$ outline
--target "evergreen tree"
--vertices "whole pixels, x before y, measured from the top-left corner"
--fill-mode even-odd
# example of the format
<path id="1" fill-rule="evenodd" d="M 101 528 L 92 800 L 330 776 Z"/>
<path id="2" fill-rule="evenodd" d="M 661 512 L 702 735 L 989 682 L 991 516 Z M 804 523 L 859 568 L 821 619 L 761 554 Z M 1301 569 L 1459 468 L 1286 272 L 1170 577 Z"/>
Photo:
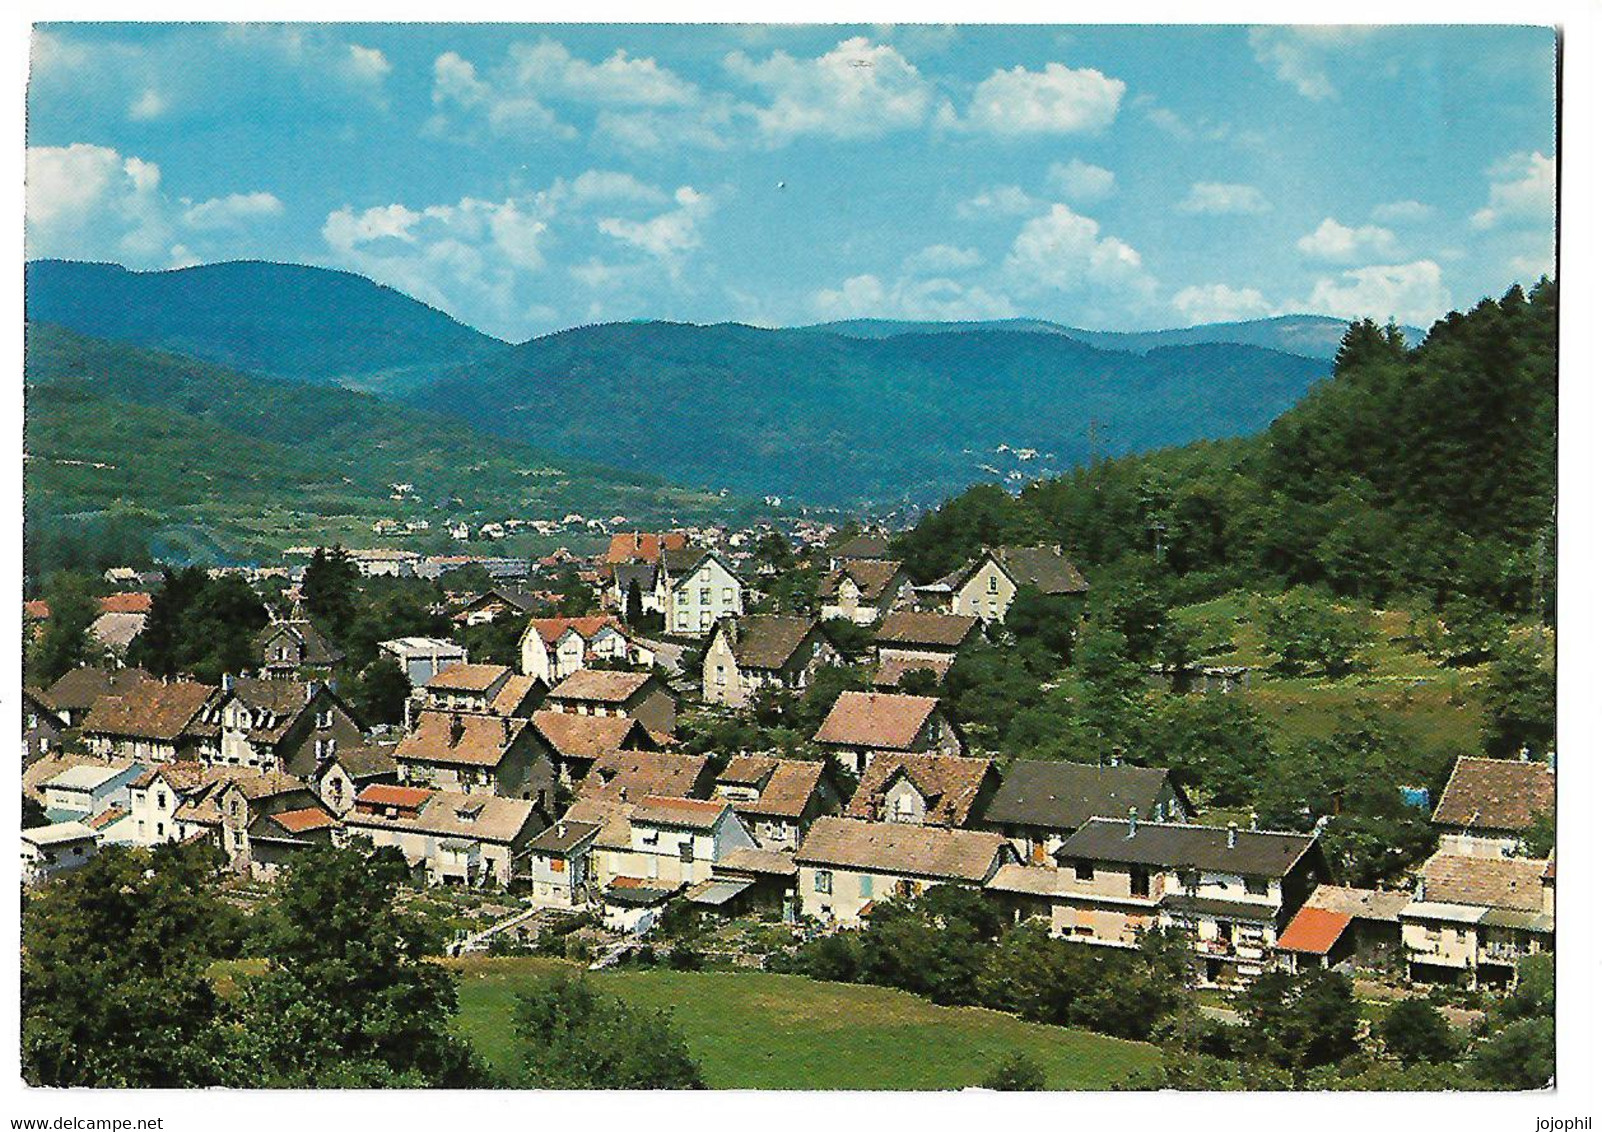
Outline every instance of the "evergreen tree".
<path id="1" fill-rule="evenodd" d="M 329 550 L 317 548 L 301 580 L 302 601 L 307 612 L 336 638 L 342 640 L 356 613 L 359 582 L 359 573 L 348 553 L 338 545 Z"/>

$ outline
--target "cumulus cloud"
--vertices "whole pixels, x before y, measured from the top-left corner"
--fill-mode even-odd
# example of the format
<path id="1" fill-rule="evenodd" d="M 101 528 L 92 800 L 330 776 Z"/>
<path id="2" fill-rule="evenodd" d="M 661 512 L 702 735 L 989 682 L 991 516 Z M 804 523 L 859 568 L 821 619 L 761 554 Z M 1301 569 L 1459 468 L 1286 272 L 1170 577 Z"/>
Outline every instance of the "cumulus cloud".
<path id="1" fill-rule="evenodd" d="M 769 97 L 765 105 L 741 105 L 737 112 L 751 120 L 768 143 L 778 146 L 803 136 L 823 136 L 844 139 L 876 138 L 897 130 L 918 127 L 926 121 L 933 99 L 932 87 L 915 66 L 892 47 L 874 43 L 864 37 L 852 37 L 818 58 L 797 58 L 778 50 L 764 60 L 756 60 L 739 51 L 728 54 L 723 62 L 730 75 L 763 91 Z"/>
<path id="2" fill-rule="evenodd" d="M 1016 317 L 1017 312 L 1008 298 L 977 286 L 968 286 L 946 278 L 920 279 L 901 279 L 887 285 L 872 273 L 847 278 L 838 288 L 820 290 L 811 297 L 812 310 L 822 319 L 831 320 L 867 317 L 896 318 L 919 320 L 958 321 Z"/>
<path id="3" fill-rule="evenodd" d="M 1422 223 L 1432 218 L 1436 210 L 1431 206 L 1410 198 L 1376 205 L 1370 215 L 1375 222 L 1399 224 Z"/>
<path id="4" fill-rule="evenodd" d="M 394 68 L 381 50 L 356 44 L 347 44 L 343 70 L 351 77 L 361 83 L 380 84 Z"/>
<path id="5" fill-rule="evenodd" d="M 536 44 L 515 44 L 508 50 L 508 65 L 500 78 L 521 93 L 549 92 L 550 97 L 600 105 L 627 106 L 667 106 L 688 104 L 696 98 L 697 87 L 648 57 L 631 57 L 622 47 L 596 64 L 574 55 L 561 43 L 544 38 Z"/>
<path id="6" fill-rule="evenodd" d="M 1325 278 L 1317 281 L 1307 302 L 1308 310 L 1347 319 L 1366 317 L 1381 321 L 1394 317 L 1400 322 L 1427 326 L 1451 307 L 1451 296 L 1444 283 L 1439 265 L 1430 259 L 1404 264 L 1370 266 L 1344 271 L 1339 279 Z"/>
<path id="7" fill-rule="evenodd" d="M 1085 162 L 1076 157 L 1067 162 L 1054 163 L 1048 168 L 1047 182 L 1071 201 L 1089 203 L 1104 199 L 1114 192 L 1116 181 L 1114 173 L 1102 167 Z"/>
<path id="8" fill-rule="evenodd" d="M 591 169 L 581 174 L 565 187 L 560 183 L 552 191 L 560 195 L 564 190 L 578 203 L 607 200 L 625 200 L 657 203 L 666 199 L 666 195 L 657 187 L 646 183 L 626 172 Z"/>
<path id="9" fill-rule="evenodd" d="M 959 248 L 945 243 L 928 246 L 907 257 L 903 264 L 903 271 L 915 274 L 934 274 L 971 269 L 983 263 L 983 256 L 974 248 Z"/>
<path id="10" fill-rule="evenodd" d="M 1011 217 L 1030 214 L 1039 211 L 1045 204 L 1016 185 L 997 185 L 982 189 L 972 197 L 960 203 L 957 207 L 958 215 L 968 219 L 980 219 L 988 217 Z"/>
<path id="11" fill-rule="evenodd" d="M 1273 313 L 1273 307 L 1259 290 L 1252 288 L 1232 288 L 1223 284 L 1191 285 L 1175 293 L 1171 303 L 1189 325 L 1235 321 L 1266 316 Z"/>
<path id="12" fill-rule="evenodd" d="M 1329 74 L 1329 63 L 1337 52 L 1370 34 L 1371 29 L 1361 27 L 1304 25 L 1297 27 L 1255 27 L 1248 32 L 1248 41 L 1257 61 L 1281 80 L 1291 85 L 1304 97 L 1314 101 L 1324 101 L 1338 98 L 1338 92 Z"/>
<path id="13" fill-rule="evenodd" d="M 1270 203 L 1260 190 L 1250 185 L 1213 182 L 1197 182 L 1192 184 L 1188 193 L 1176 207 L 1182 213 L 1208 215 L 1244 215 L 1265 213 L 1271 209 Z"/>
<path id="14" fill-rule="evenodd" d="M 171 230 L 160 188 L 160 169 L 156 164 L 101 146 L 79 143 L 63 147 L 29 147 L 26 154 L 26 253 L 29 257 L 116 258 L 135 266 L 153 266 L 162 261 Z"/>
<path id="15" fill-rule="evenodd" d="M 1132 295 L 1150 295 L 1156 285 L 1144 268 L 1140 254 L 1123 240 L 1102 234 L 1099 223 L 1058 202 L 1045 214 L 1026 221 L 1013 244 L 1004 266 L 1009 280 L 1021 290 L 1053 289 L 1072 291 L 1101 288 Z"/>
<path id="16" fill-rule="evenodd" d="M 617 217 L 602 218 L 596 223 L 599 231 L 658 258 L 671 257 L 698 247 L 701 242 L 700 225 L 713 210 L 713 199 L 689 186 L 682 186 L 673 194 L 678 207 L 645 220 L 634 220 Z"/>
<path id="17" fill-rule="evenodd" d="M 283 203 L 272 193 L 261 191 L 244 194 L 238 193 L 208 200 L 188 206 L 183 214 L 183 223 L 189 227 L 204 230 L 236 227 L 251 221 L 281 216 L 284 211 Z"/>
<path id="18" fill-rule="evenodd" d="M 1296 246 L 1302 254 L 1311 258 L 1334 263 L 1349 263 L 1395 256 L 1399 250 L 1393 231 L 1373 225 L 1350 227 L 1340 223 L 1332 217 L 1326 217 L 1315 230 L 1299 239 Z"/>
<path id="19" fill-rule="evenodd" d="M 168 108 L 168 101 L 159 91 L 152 87 L 147 87 L 128 105 L 127 117 L 133 121 L 149 121 L 159 118 Z"/>
<path id="20" fill-rule="evenodd" d="M 1093 68 L 1073 69 L 1053 61 L 1037 72 L 1021 66 L 996 71 L 977 86 L 967 112 L 960 117 L 949 107 L 942 115 L 944 123 L 1004 137 L 1096 133 L 1106 128 L 1116 117 L 1127 85 Z"/>
<path id="21" fill-rule="evenodd" d="M 1472 216 L 1473 228 L 1484 230 L 1504 225 L 1552 225 L 1556 190 L 1556 160 L 1538 152 L 1512 154 L 1493 165 L 1487 172 L 1491 180 L 1488 204 Z"/>
<path id="22" fill-rule="evenodd" d="M 499 131 L 546 135 L 571 140 L 579 136 L 574 128 L 561 121 L 553 110 L 532 94 L 495 86 L 480 78 L 475 64 L 454 52 L 446 52 L 435 59 L 434 68 L 433 103 L 437 106 L 481 113 L 491 128 Z M 445 119 L 437 118 L 428 125 L 436 133 L 447 133 L 451 128 Z"/>

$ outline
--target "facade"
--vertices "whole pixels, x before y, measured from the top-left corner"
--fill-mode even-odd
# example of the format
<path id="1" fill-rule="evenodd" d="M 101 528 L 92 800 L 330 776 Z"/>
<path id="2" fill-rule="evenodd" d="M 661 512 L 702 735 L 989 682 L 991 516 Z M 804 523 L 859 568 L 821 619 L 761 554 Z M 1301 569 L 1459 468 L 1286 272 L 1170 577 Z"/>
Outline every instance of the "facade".
<path id="1" fill-rule="evenodd" d="M 425 684 L 443 669 L 451 665 L 468 663 L 466 648 L 450 640 L 419 637 L 407 637 L 381 642 L 379 646 L 380 653 L 398 662 L 414 689 Z"/>
<path id="2" fill-rule="evenodd" d="M 847 691 L 840 694 L 813 739 L 836 759 L 842 768 L 859 776 L 880 754 L 934 754 L 959 755 L 963 753 L 962 737 L 939 710 L 938 699 L 889 693 Z"/>
<path id="3" fill-rule="evenodd" d="M 52 821 L 76 821 L 88 823 L 114 807 L 126 813 L 129 807 L 129 785 L 145 773 L 146 768 L 133 762 L 121 765 L 101 766 L 87 764 L 69 768 L 42 783 L 46 816 Z"/>
<path id="4" fill-rule="evenodd" d="M 841 794 L 826 763 L 760 756 L 735 756 L 714 780 L 714 795 L 731 803 L 760 850 L 797 850 L 814 820 L 840 810 Z"/>
<path id="5" fill-rule="evenodd" d="M 601 827 L 595 823 L 561 820 L 549 827 L 529 842 L 532 903 L 537 906 L 569 910 L 585 907 L 594 900 L 597 892 L 590 872 L 594 846 Z"/>
<path id="6" fill-rule="evenodd" d="M 314 788 L 299 779 L 277 772 L 253 773 L 228 769 L 210 785 L 181 802 L 174 815 L 180 829 L 180 839 L 198 835 L 209 837 L 227 856 L 231 869 L 258 879 L 272 879 L 299 852 L 316 845 L 329 845 L 340 822 L 320 801 Z"/>
<path id="7" fill-rule="evenodd" d="M 1539 761 L 1462 757 L 1456 763 L 1431 821 L 1440 832 L 1440 848 L 1453 854 L 1503 856 L 1521 853 L 1524 840 L 1538 820 L 1555 816 L 1555 771 L 1547 762 Z"/>
<path id="8" fill-rule="evenodd" d="M 1518 960 L 1526 955 L 1552 950 L 1555 942 L 1555 860 L 1456 853 L 1442 848 L 1422 866 L 1413 899 L 1400 910 L 1401 939 L 1409 980 L 1419 982 L 1449 982 L 1470 987 L 1510 984 L 1515 977 Z"/>
<path id="9" fill-rule="evenodd" d="M 639 720 L 627 717 L 588 715 L 541 710 L 531 717 L 536 737 L 555 767 L 558 781 L 568 789 L 585 778 L 597 760 L 621 751 L 655 750 L 659 746 Z"/>
<path id="10" fill-rule="evenodd" d="M 363 838 L 378 847 L 394 846 L 428 884 L 453 884 L 468 887 L 513 886 L 515 861 L 526 855 L 527 846 L 545 825 L 532 802 L 481 794 L 472 795 L 404 786 L 372 785 L 362 791 L 344 822 L 348 836 Z"/>
<path id="11" fill-rule="evenodd" d="M 209 794 L 220 789 L 231 775 L 225 768 L 207 767 L 195 762 L 162 764 L 145 772 L 129 784 L 128 794 L 133 844 L 146 846 L 180 841 L 197 832 L 209 835 L 214 827 L 185 824 L 180 813 L 193 813 Z"/>
<path id="12" fill-rule="evenodd" d="M 854 927 L 878 900 L 915 897 L 931 886 L 948 885 L 982 888 L 1005 865 L 1016 859 L 1011 847 L 998 835 L 981 831 L 871 822 L 841 817 L 825 817 L 815 821 L 795 856 L 802 915 L 811 919 Z"/>
<path id="13" fill-rule="evenodd" d="M 737 708 L 746 706 L 757 693 L 769 689 L 799 692 L 809 687 L 819 667 L 840 663 L 841 657 L 814 619 L 803 617 L 754 615 L 719 622 L 705 651 L 702 668 L 702 698 L 707 702 Z"/>
<path id="14" fill-rule="evenodd" d="M 823 618 L 845 618 L 861 625 L 871 624 L 895 610 L 909 607 L 915 598 L 911 581 L 900 562 L 892 560 L 850 559 L 841 562 L 840 567 L 827 573 L 819 584 Z"/>
<path id="15" fill-rule="evenodd" d="M 22 766 L 27 767 L 60 748 L 68 728 L 66 720 L 49 701 L 46 693 L 25 687 L 23 691 L 22 714 Z"/>
<path id="16" fill-rule="evenodd" d="M 21 872 L 24 885 L 36 885 L 83 866 L 96 854 L 100 841 L 100 834 L 79 821 L 67 821 L 23 830 L 21 834 Z"/>
<path id="17" fill-rule="evenodd" d="M 981 636 L 979 617 L 920 611 L 905 610 L 890 613 L 884 619 L 874 636 L 878 663 L 874 678 L 875 687 L 893 689 L 909 671 L 929 671 L 942 680 L 960 649 Z"/>
<path id="18" fill-rule="evenodd" d="M 262 658 L 261 675 L 266 678 L 294 679 L 307 674 L 324 678 L 331 676 L 334 668 L 344 657 L 343 652 L 330 642 L 309 620 L 301 619 L 273 620 L 256 637 L 256 646 Z"/>
<path id="19" fill-rule="evenodd" d="M 668 633 L 681 636 L 703 636 L 721 619 L 742 616 L 744 609 L 744 586 L 732 568 L 720 555 L 712 551 L 698 550 L 680 552 L 664 551 L 658 581 L 665 618 L 665 628 Z"/>
<path id="20" fill-rule="evenodd" d="M 489 664 L 458 664 L 447 667 L 429 679 L 414 695 L 414 701 L 426 710 L 460 712 L 500 717 L 528 719 L 538 706 L 546 687 L 537 677 L 517 673 L 509 666 Z"/>
<path id="21" fill-rule="evenodd" d="M 632 875 L 657 887 L 675 888 L 711 879 L 715 864 L 735 850 L 756 848 L 756 843 L 743 826 L 730 803 L 720 799 L 706 800 L 649 795 L 637 802 L 630 815 L 630 856 L 621 875 Z"/>
<path id="22" fill-rule="evenodd" d="M 394 752 L 398 781 L 405 785 L 468 795 L 491 795 L 529 801 L 546 813 L 552 806 L 557 773 L 537 740 L 530 720 L 468 712 L 426 709 L 419 714 L 416 727 L 402 738 Z"/>
<path id="23" fill-rule="evenodd" d="M 519 670 L 540 680 L 549 688 L 594 661 L 615 661 L 649 666 L 654 660 L 652 653 L 629 639 L 620 623 L 611 616 L 532 618 L 525 629 L 519 643 Z"/>
<path id="24" fill-rule="evenodd" d="M 976 616 L 990 624 L 1004 620 L 1019 589 L 1028 586 L 1047 596 L 1066 599 L 1065 614 L 1077 616 L 1079 602 L 1088 591 L 1088 586 L 1077 568 L 1063 556 L 1060 547 L 1002 546 L 985 550 L 974 562 L 929 587 L 928 591 L 949 613 Z"/>
<path id="25" fill-rule="evenodd" d="M 196 756 L 202 763 L 259 772 L 276 771 L 308 779 L 339 746 L 363 743 L 363 729 L 339 696 L 323 681 L 225 677 L 222 688 L 213 693 L 186 731 L 198 741 Z"/>
<path id="26" fill-rule="evenodd" d="M 637 719 L 650 733 L 666 735 L 671 734 L 676 723 L 677 706 L 675 696 L 660 679 L 652 673 L 594 669 L 582 669 L 553 687 L 545 699 L 545 708 L 567 714 Z"/>
<path id="27" fill-rule="evenodd" d="M 1116 760 L 1104 766 L 1058 761 L 1021 760 L 1011 765 L 1001 786 L 984 809 L 978 826 L 1004 834 L 1027 864 L 1053 866 L 1062 843 L 1092 818 L 1125 819 L 1132 808 L 1144 822 L 1188 822 L 1194 814 L 1187 798 L 1167 769 L 1122 765 Z"/>
<path id="28" fill-rule="evenodd" d="M 991 759 L 941 755 L 885 754 L 874 760 L 862 773 L 859 783 L 844 815 L 868 821 L 961 828 L 975 825 L 999 787 L 1001 778 Z"/>
<path id="29" fill-rule="evenodd" d="M 321 800 L 335 814 L 343 816 L 353 807 L 356 795 L 369 784 L 398 784 L 398 766 L 394 754 L 396 744 L 369 741 L 359 744 L 338 746 L 332 755 L 325 758 L 313 777 L 313 783 Z"/>

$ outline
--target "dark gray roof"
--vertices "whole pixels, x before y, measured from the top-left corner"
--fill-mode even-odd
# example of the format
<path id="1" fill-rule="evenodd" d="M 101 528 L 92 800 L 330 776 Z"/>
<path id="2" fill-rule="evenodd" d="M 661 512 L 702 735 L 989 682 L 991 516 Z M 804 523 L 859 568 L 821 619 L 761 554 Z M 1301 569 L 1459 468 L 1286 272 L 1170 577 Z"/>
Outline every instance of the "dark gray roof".
<path id="1" fill-rule="evenodd" d="M 312 665 L 335 665 L 344 658 L 344 653 L 330 642 L 309 620 L 287 620 L 271 622 L 258 633 L 256 640 L 258 648 L 262 647 L 276 634 L 286 630 L 302 642 L 305 650 L 304 663 Z"/>
<path id="2" fill-rule="evenodd" d="M 661 564 L 671 577 L 676 577 L 695 568 L 703 557 L 710 553 L 705 547 L 686 547 L 681 549 L 666 549 L 661 552 Z"/>
<path id="3" fill-rule="evenodd" d="M 842 543 L 831 552 L 835 558 L 881 559 L 889 557 L 890 539 L 887 535 L 870 533 L 861 533 Z"/>
<path id="4" fill-rule="evenodd" d="M 1163 895 L 1161 903 L 1164 908 L 1181 913 L 1237 919 L 1264 921 L 1274 919 L 1277 911 L 1273 906 L 1264 904 L 1172 893 Z"/>
<path id="5" fill-rule="evenodd" d="M 614 578 L 620 591 L 626 592 L 631 582 L 637 583 L 643 593 L 651 592 L 655 588 L 657 567 L 655 563 L 647 562 L 627 562 L 616 564 L 613 568 Z"/>
<path id="6" fill-rule="evenodd" d="M 586 840 L 599 834 L 601 826 L 595 823 L 563 820 L 548 827 L 530 842 L 528 847 L 531 851 L 550 853 L 566 853 L 580 845 Z"/>
<path id="7" fill-rule="evenodd" d="M 1059 861 L 1087 859 L 1162 867 L 1192 868 L 1229 874 L 1268 877 L 1284 877 L 1315 845 L 1316 837 L 1306 834 L 1247 830 L 1237 830 L 1235 846 L 1229 847 L 1227 828 L 1137 822 L 1135 836 L 1129 836 L 1129 822 L 1093 818 L 1065 842 L 1055 855 Z"/>
<path id="8" fill-rule="evenodd" d="M 1166 769 L 1131 766 L 1100 766 L 1060 761 L 1019 761 L 1012 766 L 982 817 L 985 822 L 996 825 L 1022 825 L 1074 831 L 1093 817 L 1125 819 L 1131 806 L 1142 820 L 1154 818 L 1153 810 L 1169 773 Z"/>
<path id="9" fill-rule="evenodd" d="M 775 615 L 752 615 L 724 623 L 733 638 L 733 650 L 737 664 L 742 668 L 765 670 L 783 669 L 818 625 L 813 618 Z"/>
<path id="10" fill-rule="evenodd" d="M 1058 548 L 1047 546 L 1022 547 L 1018 546 L 1003 546 L 995 549 L 995 554 L 1008 573 L 1019 583 L 1033 586 L 1046 594 L 1084 593 L 1088 590 L 1087 583 L 1076 567 L 1062 556 Z"/>

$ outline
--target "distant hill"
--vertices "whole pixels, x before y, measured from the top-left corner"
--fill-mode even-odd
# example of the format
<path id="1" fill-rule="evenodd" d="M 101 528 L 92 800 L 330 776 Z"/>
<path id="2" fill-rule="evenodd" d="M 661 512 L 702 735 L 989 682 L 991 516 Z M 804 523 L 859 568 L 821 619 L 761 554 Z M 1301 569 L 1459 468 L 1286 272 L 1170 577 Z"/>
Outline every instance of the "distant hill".
<path id="1" fill-rule="evenodd" d="M 484 435 L 464 423 L 343 389 L 248 377 L 202 362 L 83 336 L 52 326 L 29 327 L 25 368 L 25 497 L 34 537 L 48 537 L 51 529 L 108 515 L 131 516 L 150 540 L 173 557 L 217 561 L 270 558 L 286 547 L 337 538 L 349 545 L 391 544 L 371 531 L 376 519 L 427 519 L 430 531 L 400 544 L 422 550 L 449 545 L 442 527 L 448 519 L 559 518 L 572 511 L 596 518 L 620 514 L 645 521 L 728 515 L 741 503 L 673 489 L 652 476 L 612 471 L 584 461 L 553 459 L 520 442 Z M 404 501 L 390 498 L 397 483 L 414 485 Z"/>
<path id="2" fill-rule="evenodd" d="M 397 291 L 352 273 L 306 266 L 244 261 L 164 271 L 135 272 L 116 265 L 40 259 L 26 265 L 26 309 L 31 322 L 56 324 L 84 334 L 197 357 L 244 372 L 322 384 L 339 384 L 378 391 L 395 391 L 432 377 L 444 366 L 457 365 L 505 349 L 505 344 Z"/>
<path id="3" fill-rule="evenodd" d="M 539 338 L 457 369 L 408 395 L 412 404 L 465 418 L 548 451 L 660 474 L 673 482 L 838 505 L 932 501 L 985 479 L 1015 484 L 1074 465 L 1093 453 L 1108 455 L 1259 430 L 1330 370 L 1322 359 L 1238 344 L 1155 345 L 1144 353 L 1100 349 L 1065 335 L 982 328 L 953 332 L 858 336 L 807 329 L 771 330 L 736 324 L 705 326 L 654 322 L 590 326 Z"/>
<path id="4" fill-rule="evenodd" d="M 1016 319 L 979 322 L 906 322 L 891 320 L 860 319 L 818 324 L 803 329 L 861 338 L 880 339 L 909 334 L 960 333 L 988 330 L 1057 334 L 1104 349 L 1143 353 L 1166 346 L 1209 344 L 1231 344 L 1256 346 L 1331 362 L 1349 323 L 1342 319 L 1313 315 L 1287 315 L 1271 318 L 1151 331 L 1123 332 L 1083 330 L 1039 319 Z M 1424 331 L 1411 327 L 1402 328 L 1410 346 L 1422 342 Z"/>

